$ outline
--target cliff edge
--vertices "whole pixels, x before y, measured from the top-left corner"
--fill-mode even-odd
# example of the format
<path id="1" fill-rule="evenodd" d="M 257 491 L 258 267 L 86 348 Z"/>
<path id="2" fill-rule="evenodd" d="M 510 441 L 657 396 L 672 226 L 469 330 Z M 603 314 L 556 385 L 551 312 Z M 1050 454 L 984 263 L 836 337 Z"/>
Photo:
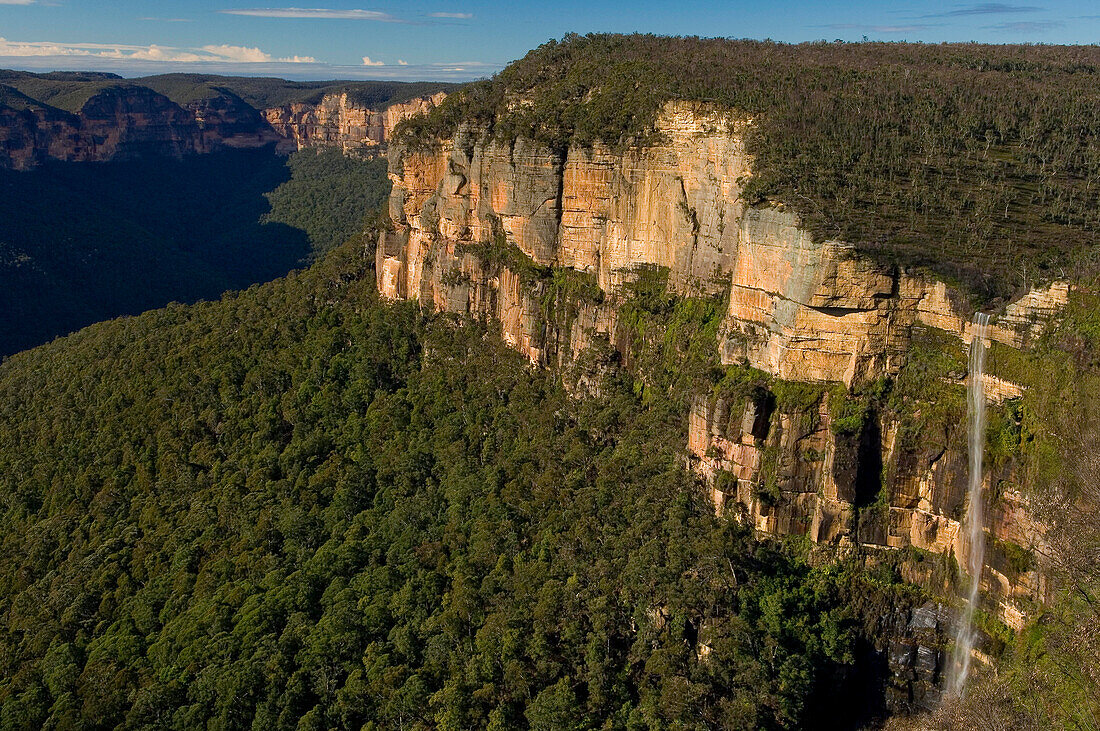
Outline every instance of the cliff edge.
<path id="1" fill-rule="evenodd" d="M 741 194 L 754 169 L 744 141 L 753 119 L 703 104 L 669 103 L 658 116 L 656 143 L 616 150 L 604 144 L 571 145 L 561 153 L 522 137 L 511 143 L 494 138 L 485 126 L 469 122 L 440 144 L 390 148 L 391 229 L 382 233 L 376 251 L 377 288 L 388 298 L 417 300 L 429 308 L 489 319 L 534 364 L 567 370 L 601 342 L 629 363 L 634 350 L 624 314 L 632 285 L 648 272 L 662 271 L 675 297 L 724 302 L 721 320 L 710 346 L 722 366 L 757 369 L 772 380 L 768 391 L 732 396 L 717 390 L 695 394 L 688 421 L 687 445 L 696 469 L 711 485 L 716 508 L 773 535 L 795 534 L 838 548 L 918 549 L 949 560 L 967 554 L 961 529 L 966 478 L 966 441 L 957 424 L 914 441 L 908 417 L 851 406 L 877 385 L 897 379 L 916 351 L 935 349 L 961 357 L 970 338 L 969 312 L 953 302 L 947 285 L 919 271 L 875 263 L 841 240 L 816 240 L 789 207 L 774 201 L 749 206 Z M 991 505 L 987 529 L 995 539 L 1015 545 L 1037 545 L 1042 532 L 1029 517 L 1015 465 L 1007 462 L 986 475 Z M 1069 297 L 1069 285 L 1055 282 L 1006 306 L 990 331 L 991 339 L 1011 349 L 1026 348 Z M 982 579 L 1006 620 L 1019 627 L 1025 603 L 1043 594 L 1043 580 L 1034 570 L 1014 571 L 993 560 Z M 1021 386 L 993 375 L 986 389 L 996 401 L 1018 397 Z M 963 368 L 940 379 L 957 392 L 966 373 Z M 784 398 L 788 381 L 806 383 L 800 399 Z"/>

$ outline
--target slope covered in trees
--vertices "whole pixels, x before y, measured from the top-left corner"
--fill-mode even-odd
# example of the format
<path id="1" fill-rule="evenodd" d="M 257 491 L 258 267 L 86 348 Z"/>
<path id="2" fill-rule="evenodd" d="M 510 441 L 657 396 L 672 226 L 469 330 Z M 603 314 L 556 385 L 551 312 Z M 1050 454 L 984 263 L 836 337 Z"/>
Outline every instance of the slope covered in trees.
<path id="1" fill-rule="evenodd" d="M 885 569 L 872 575 L 843 564 L 813 569 L 795 552 L 756 542 L 732 523 L 720 521 L 683 463 L 684 414 L 667 401 L 641 398 L 626 374 L 607 377 L 597 398 L 570 400 L 550 374 L 530 370 L 521 358 L 475 323 L 423 318 L 415 305 L 381 305 L 375 297 L 369 250 L 355 243 L 340 248 L 311 269 L 215 302 L 164 309 L 97 325 L 4 362 L 0 374 L 0 726 L 22 728 L 70 722 L 78 727 L 235 728 L 782 728 L 824 717 L 842 727 L 880 709 L 882 675 L 863 661 L 882 622 L 917 598 Z"/>
<path id="2" fill-rule="evenodd" d="M 961 284 L 983 301 L 1007 296 L 1026 284 L 1061 276 L 1097 273 L 1095 250 L 1100 238 L 1100 47 L 813 43 L 794 46 L 767 42 L 609 35 L 573 36 L 538 47 L 491 79 L 464 87 L 429 116 L 405 124 L 406 141 L 419 145 L 452 133 L 462 121 L 484 122 L 499 138 L 530 137 L 554 148 L 598 142 L 619 146 L 646 142 L 659 109 L 669 99 L 693 100 L 733 109 L 755 120 L 747 141 L 756 167 L 747 192 L 750 201 L 780 200 L 797 210 L 816 237 L 844 239 L 885 262 L 923 267 Z"/>
<path id="3" fill-rule="evenodd" d="M 286 160 L 292 177 L 266 195 L 272 210 L 263 217 L 262 222 L 283 224 L 306 232 L 310 240 L 312 258 L 318 258 L 363 229 L 364 217 L 372 217 L 382 206 L 390 189 L 385 157 L 365 160 L 346 156 L 337 148 L 302 149 Z"/>
<path id="4" fill-rule="evenodd" d="M 0 313 L 6 324 L 0 331 L 0 357 L 27 348 L 97 321 L 181 301 L 216 298 L 225 291 L 276 278 L 360 230 L 365 212 L 374 208 L 389 189 L 384 161 L 345 160 L 338 152 L 303 151 L 285 159 L 270 149 L 229 151 L 177 160 L 157 158 L 107 163 L 53 163 L 25 173 L 0 169 Z"/>

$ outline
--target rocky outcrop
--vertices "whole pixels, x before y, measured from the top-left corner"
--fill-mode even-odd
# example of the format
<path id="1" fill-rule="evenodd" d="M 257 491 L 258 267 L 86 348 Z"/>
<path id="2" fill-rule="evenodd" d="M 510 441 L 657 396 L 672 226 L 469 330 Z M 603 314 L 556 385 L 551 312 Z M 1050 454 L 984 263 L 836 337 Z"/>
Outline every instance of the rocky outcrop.
<path id="1" fill-rule="evenodd" d="M 470 245 L 495 241 L 515 247 L 536 265 L 587 273 L 610 296 L 646 265 L 668 268 L 671 286 L 682 295 L 729 295 L 728 317 L 718 346 L 724 363 L 746 363 L 782 378 L 858 385 L 901 367 L 912 327 L 920 322 L 969 338 L 968 316 L 953 305 L 943 284 L 912 272 L 882 267 L 860 257 L 843 241 L 816 241 L 781 203 L 747 208 L 739 195 L 752 167 L 744 147 L 743 132 L 752 122 L 703 105 L 669 104 L 657 120 L 662 141 L 642 148 L 572 147 L 560 154 L 521 138 L 511 143 L 493 140 L 484 128 L 462 126 L 454 138 L 427 150 L 397 149 L 391 156 L 393 231 L 383 236 L 378 252 L 379 287 L 385 296 L 420 299 L 445 309 L 497 316 L 525 309 L 498 281 L 484 283 L 497 294 L 490 298 L 479 284 L 475 262 L 461 255 Z M 991 329 L 991 338 L 1018 348 L 1036 334 L 1036 326 L 1066 299 L 1067 287 L 1063 284 L 1033 292 L 1009 307 Z M 526 330 L 509 335 L 516 342 L 538 342 L 540 333 Z M 609 325 L 614 322 L 614 307 L 594 319 Z"/>
<path id="2" fill-rule="evenodd" d="M 172 102 L 167 97 L 142 87 L 128 88 L 115 87 L 105 89 L 89 98 L 83 105 L 77 118 L 84 146 L 74 150 L 74 159 L 79 161 L 92 160 L 98 161 L 139 156 L 145 154 L 164 154 L 177 156 L 204 148 L 203 136 L 193 115 Z"/>
<path id="3" fill-rule="evenodd" d="M 242 148 L 260 147 L 273 143 L 282 143 L 283 139 L 278 132 L 268 125 L 263 114 L 235 95 L 225 92 L 217 95 L 201 98 L 185 104 L 184 108 L 192 114 L 202 136 L 201 152 L 211 151 L 221 147 Z"/>
<path id="4" fill-rule="evenodd" d="M 573 147 L 560 156 L 520 138 L 514 145 L 489 140 L 484 130 L 465 127 L 453 140 L 430 152 L 399 151 L 391 157 L 395 190 L 391 214 L 418 241 L 484 241 L 490 238 L 492 220 L 497 219 L 508 239 L 539 265 L 555 265 L 595 274 L 601 287 L 608 292 L 628 278 L 640 263 L 670 267 L 674 285 L 681 292 L 717 292 L 729 285 L 725 282 L 736 255 L 742 209 L 740 180 L 750 173 L 741 137 L 728 131 L 729 120 L 717 113 L 685 107 L 672 107 L 661 117 L 661 130 L 667 137 L 666 143 L 620 152 L 599 145 L 593 148 Z M 415 277 L 415 262 L 405 277 Z"/>
<path id="5" fill-rule="evenodd" d="M 914 548 L 948 558 L 968 555 L 969 546 L 960 522 L 965 511 L 967 450 L 965 434 L 950 434 L 945 443 L 932 439 L 914 449 L 899 449 L 897 434 L 900 424 L 871 413 L 857 431 L 838 431 L 829 394 L 824 392 L 812 408 L 793 408 L 763 400 L 732 401 L 718 396 L 698 396 L 689 416 L 688 446 L 696 470 L 709 482 L 717 510 L 753 525 L 758 531 L 775 535 L 804 535 L 816 543 L 835 546 L 841 553 L 857 545 L 882 549 Z M 984 475 L 989 535 L 1002 545 L 1022 546 L 1041 545 L 1043 529 L 1028 514 L 1026 501 L 1019 491 L 1020 478 L 1011 464 L 993 467 Z M 1045 586 L 1033 567 L 1014 564 L 1010 557 L 991 552 L 982 585 L 1000 604 L 1003 617 L 1022 617 L 1015 600 L 1030 601 L 1042 596 Z"/>
<path id="6" fill-rule="evenodd" d="M 681 293 L 718 294 L 725 290 L 738 248 L 742 212 L 741 181 L 750 172 L 741 137 L 730 130 L 740 125 L 713 111 L 686 106 L 669 108 L 660 120 L 666 142 L 644 148 L 615 151 L 604 146 L 571 148 L 560 156 L 521 138 L 511 145 L 492 141 L 483 129 L 467 127 L 437 150 L 398 150 L 391 154 L 391 217 L 397 226 L 379 242 L 377 269 L 380 290 L 388 297 L 421 299 L 442 309 L 494 316 L 502 322 L 505 338 L 521 347 L 534 362 L 571 361 L 587 344 L 592 331 L 610 336 L 616 316 L 612 303 L 580 307 L 569 333 L 554 331 L 548 340 L 535 292 L 524 291 L 510 275 L 491 277 L 468 250 L 470 244 L 495 241 L 517 248 L 537 266 L 560 268 L 588 276 L 606 293 L 635 277 L 639 265 L 668 267 L 672 286 Z"/>
<path id="7" fill-rule="evenodd" d="M 376 147 L 388 141 L 398 123 L 410 117 L 428 112 L 440 103 L 447 96 L 443 92 L 373 109 L 353 102 L 346 93 L 325 95 L 318 104 L 298 103 L 285 106 L 265 109 L 262 116 L 283 141 L 283 148 L 292 150 L 310 147 L 339 147 L 348 155 Z"/>
<path id="8" fill-rule="evenodd" d="M 300 104 L 260 111 L 226 90 L 179 104 L 147 87 L 121 83 L 95 88 L 77 112 L 67 112 L 33 100 L 10 87 L 0 85 L 0 167 L 28 170 L 47 160 L 79 162 L 125 159 L 152 154 L 173 156 L 205 153 L 227 148 L 255 148 L 277 143 L 284 152 L 314 146 L 338 146 L 348 153 L 377 146 L 388 138 L 398 121 L 431 109 L 444 98 L 442 93 L 372 110 L 349 104 L 347 94 L 326 96 L 319 105 Z"/>
<path id="9" fill-rule="evenodd" d="M 945 284 L 915 273 L 886 268 L 859 257 L 851 246 L 839 241 L 815 242 L 796 217 L 778 203 L 747 211 L 741 222 L 741 237 L 730 290 L 729 319 L 721 349 L 724 363 L 746 362 L 784 379 L 842 383 L 850 387 L 898 370 L 906 356 L 911 328 L 918 322 L 951 333 L 968 343 L 971 336 L 970 316 L 950 301 Z M 1024 347 L 1038 335 L 1044 322 L 1068 301 L 1068 285 L 1061 281 L 1046 288 L 1032 290 L 1019 300 L 1008 305 L 989 329 L 989 339 L 1017 348 Z M 1019 387 L 1002 381 L 992 392 L 1003 397 Z"/>
<path id="10" fill-rule="evenodd" d="M 874 636 L 878 638 L 875 648 L 885 655 L 890 675 L 885 692 L 887 707 L 894 713 L 910 713 L 917 710 L 930 710 L 937 707 L 942 697 L 941 690 L 948 658 L 943 650 L 944 640 L 953 633 L 953 613 L 940 603 L 929 602 L 905 611 L 895 610 L 883 617 Z"/>
<path id="11" fill-rule="evenodd" d="M 194 150 L 202 138 L 192 116 L 164 97 L 147 89 L 128 89 L 107 87 L 87 100 L 78 114 L 71 114 L 34 102 L 15 107 L 6 104 L 0 111 L 0 165 L 17 169 L 29 169 L 48 159 L 75 161 L 105 160 L 151 150 L 176 154 Z"/>
<path id="12" fill-rule="evenodd" d="M 37 102 L 4 85 L 0 85 L 0 166 L 23 170 L 33 167 L 41 160 L 56 155 L 70 154 L 66 151 L 82 148 L 83 144 L 78 130 L 71 115 Z"/>
<path id="13" fill-rule="evenodd" d="M 629 354 L 618 321 L 621 288 L 647 267 L 665 267 L 671 287 L 682 296 L 728 297 L 728 309 L 715 346 L 723 364 L 747 364 L 781 379 L 858 388 L 903 367 L 916 329 L 934 328 L 969 343 L 969 314 L 952 303 L 945 285 L 918 273 L 874 264 L 843 241 L 816 241 L 780 202 L 748 207 L 739 196 L 751 169 L 742 134 L 752 122 L 703 105 L 669 104 L 658 119 L 659 142 L 642 148 L 572 147 L 556 152 L 522 138 L 510 143 L 492 139 L 486 129 L 467 124 L 451 139 L 425 149 L 394 149 L 390 155 L 392 228 L 378 240 L 376 276 L 385 297 L 418 300 L 431 308 L 497 320 L 505 339 L 536 364 L 565 368 L 596 344 Z M 860 546 L 882 549 L 916 548 L 948 561 L 968 551 L 960 524 L 965 508 L 966 442 L 961 427 L 915 446 L 900 444 L 900 422 L 872 412 L 855 428 L 840 422 L 824 387 L 814 407 L 788 405 L 773 397 L 737 400 L 700 394 L 689 417 L 688 447 L 697 470 L 711 485 L 716 508 L 770 534 L 798 534 L 842 552 Z M 986 474 L 990 536 L 1006 545 L 1027 546 L 1042 539 L 1015 487 L 1020 481 L 1009 463 Z M 1014 348 L 1026 347 L 1069 296 L 1066 284 L 1033 291 L 1005 308 L 988 332 L 991 339 Z M 1020 615 L 1018 600 L 1042 595 L 1042 579 L 1029 567 L 998 565 L 992 557 L 981 579 L 1007 622 Z M 1020 386 L 991 374 L 985 388 L 993 402 L 1020 396 Z M 585 297 L 562 297 L 563 279 L 584 279 Z"/>
<path id="14" fill-rule="evenodd" d="M 747 211 L 740 222 L 741 237 L 731 283 L 728 323 L 721 349 L 724 363 L 745 362 L 782 378 L 822 382 L 841 381 L 849 385 L 897 369 L 904 354 L 907 330 L 912 324 L 923 283 L 854 257 L 851 247 L 837 241 L 814 242 L 810 234 L 799 226 L 798 218 L 777 204 Z"/>
<path id="15" fill-rule="evenodd" d="M 1027 347 L 1041 334 L 1043 326 L 1060 310 L 1067 304 L 1069 296 L 1069 283 L 1061 281 L 1044 288 L 1030 290 L 1019 299 L 1007 305 L 1001 313 L 990 324 L 987 334 L 989 339 L 1017 349 Z M 971 338 L 971 323 L 950 301 L 946 285 L 941 282 L 932 282 L 924 286 L 918 308 L 918 318 L 920 322 L 958 335 L 968 342 Z"/>
<path id="16" fill-rule="evenodd" d="M 87 99 L 75 114 L 34 102 L 17 108 L 11 105 L 0 106 L 0 166 L 21 170 L 33 168 L 47 160 L 74 162 L 104 161 L 152 155 L 178 156 L 207 152 L 226 147 L 259 147 L 276 141 L 276 136 L 257 113 L 238 99 L 226 96 L 199 100 L 184 108 L 162 95 L 146 87 L 119 85 L 99 89 Z"/>

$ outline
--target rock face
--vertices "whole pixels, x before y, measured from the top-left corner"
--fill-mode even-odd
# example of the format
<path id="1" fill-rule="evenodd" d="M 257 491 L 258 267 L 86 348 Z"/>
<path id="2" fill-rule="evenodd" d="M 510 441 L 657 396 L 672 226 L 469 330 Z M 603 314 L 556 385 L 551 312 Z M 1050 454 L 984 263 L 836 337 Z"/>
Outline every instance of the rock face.
<path id="1" fill-rule="evenodd" d="M 260 112 L 232 93 L 225 92 L 191 101 L 182 106 L 146 87 L 120 84 L 99 89 L 86 100 L 77 113 L 71 113 L 34 101 L 12 88 L 0 85 L 0 166 L 24 171 L 49 160 L 80 162 L 124 159 L 152 154 L 174 156 L 205 153 L 224 148 L 260 147 L 275 143 L 284 151 L 317 146 L 340 146 L 346 153 L 377 146 L 386 141 L 399 121 L 431 109 L 444 98 L 442 93 L 374 110 L 349 105 L 346 94 L 326 96 L 319 105 L 296 104 Z"/>
<path id="2" fill-rule="evenodd" d="M 739 196 L 751 169 L 742 134 L 751 122 L 705 106 L 671 104 L 658 118 L 662 141 L 643 148 L 572 147 L 558 153 L 521 138 L 510 144 L 494 141 L 484 128 L 465 126 L 451 139 L 425 149 L 390 149 L 392 230 L 382 233 L 377 250 L 378 288 L 385 297 L 417 300 L 435 309 L 495 319 L 506 340 L 537 364 L 565 368 L 598 341 L 620 347 L 617 292 L 645 266 L 667 267 L 670 285 L 681 295 L 728 296 L 729 308 L 715 345 L 724 364 L 747 364 L 782 379 L 858 388 L 901 369 L 916 328 L 934 328 L 969 343 L 969 316 L 952 305 L 944 285 L 913 272 L 885 268 L 863 259 L 845 241 L 816 241 L 779 202 L 748 208 Z M 872 413 L 853 434 L 839 423 L 824 389 L 815 406 L 793 409 L 774 399 L 734 402 L 710 395 L 699 395 L 690 415 L 688 445 L 696 468 L 712 485 L 716 508 L 771 534 L 799 534 L 842 551 L 857 544 L 885 549 L 915 547 L 949 559 L 967 554 L 959 519 L 964 511 L 967 461 L 965 435 L 961 428 L 916 447 L 899 447 L 899 423 Z M 1016 348 L 1027 346 L 1049 316 L 1068 300 L 1068 286 L 1059 283 L 1012 303 L 990 329 L 989 338 Z M 987 473 L 989 531 L 996 539 L 1026 545 L 1040 534 L 1011 486 L 1018 483 L 1010 465 Z M 1012 601 L 1042 592 L 1041 579 L 1031 571 L 1002 572 L 992 559 L 981 579 L 1008 619 L 1017 611 Z M 605 295 L 565 301 L 547 278 L 524 274 L 533 266 L 582 278 Z M 993 401 L 1019 396 L 1019 385 L 993 377 L 986 386 Z M 548 317 L 548 309 L 569 307 L 564 317 Z"/>
<path id="3" fill-rule="evenodd" d="M 897 368 L 905 346 L 905 331 L 912 323 L 921 284 L 853 257 L 851 249 L 838 241 L 814 242 L 809 233 L 799 227 L 797 218 L 777 205 L 748 211 L 741 221 L 741 237 L 730 290 L 729 325 L 722 347 L 723 362 L 732 363 L 747 360 L 751 365 L 786 379 L 817 381 L 841 381 L 849 385 Z"/>
<path id="4" fill-rule="evenodd" d="M 945 284 L 902 271 L 891 271 L 857 257 L 851 245 L 835 241 L 814 242 L 809 233 L 800 227 L 797 218 L 777 205 L 746 211 L 741 223 L 741 237 L 730 290 L 729 320 L 721 350 L 724 363 L 746 362 L 784 379 L 843 383 L 849 387 L 898 370 L 906 354 L 911 329 L 916 322 L 946 331 L 970 342 L 970 321 L 949 301 Z M 1042 290 L 1034 290 L 1012 304 L 990 328 L 989 338 L 1018 349 L 1038 335 L 1044 322 L 1068 300 L 1068 285 L 1063 282 Z M 1010 392 L 1014 386 L 1008 383 L 1001 391 Z"/>
<path id="5" fill-rule="evenodd" d="M 896 611 L 882 619 L 878 635 L 881 648 L 875 648 L 884 651 L 891 680 L 886 689 L 886 705 L 894 712 L 911 712 L 918 709 L 929 710 L 938 706 L 942 696 L 939 687 L 942 683 L 947 659 L 942 649 L 943 640 L 953 630 L 951 626 L 952 612 L 942 605 L 930 602 L 903 612 Z"/>
<path id="6" fill-rule="evenodd" d="M 409 117 L 428 112 L 443 101 L 446 93 L 439 93 L 376 109 L 367 108 L 350 101 L 347 93 L 326 95 L 318 104 L 295 103 L 287 106 L 265 109 L 262 114 L 266 122 L 283 139 L 283 148 L 292 150 L 310 147 L 340 147 L 347 155 L 381 145 L 389 140 L 396 125 Z"/>
<path id="7" fill-rule="evenodd" d="M 90 97 L 76 115 L 38 104 L 20 109 L 4 108 L 0 112 L 0 165 L 17 169 L 30 169 L 46 159 L 70 161 L 101 161 L 150 153 L 176 155 L 202 150 L 208 144 L 193 115 L 163 96 L 145 88 L 108 87 Z"/>
<path id="8" fill-rule="evenodd" d="M 804 535 L 814 542 L 834 546 L 843 551 L 857 544 L 870 548 L 893 549 L 912 547 L 948 558 L 966 556 L 970 549 L 959 519 L 966 504 L 967 448 L 964 434 L 929 440 L 914 449 L 900 449 L 896 435 L 900 425 L 871 413 L 858 432 L 838 431 L 829 397 L 825 393 L 810 410 L 789 408 L 766 401 L 731 401 L 718 397 L 698 397 L 690 413 L 688 445 L 697 471 L 709 481 L 717 510 L 753 525 L 758 531 L 775 535 Z M 1026 546 L 1041 544 L 1042 527 L 1034 522 L 1017 487 L 1022 481 L 1010 464 L 991 467 L 984 476 L 987 530 L 996 541 Z M 981 586 L 997 601 L 1000 615 L 1011 625 L 1020 625 L 1022 615 L 1014 603 L 1042 596 L 1046 586 L 1032 569 L 1023 570 L 995 551 L 989 551 Z"/>
<path id="9" fill-rule="evenodd" d="M 468 127 L 438 149 L 428 151 L 398 150 L 391 154 L 391 216 L 397 227 L 383 237 L 378 250 L 379 287 L 385 296 L 420 299 L 442 309 L 490 315 L 501 321 L 506 339 L 520 347 L 535 362 L 569 362 L 588 344 L 590 332 L 610 334 L 615 319 L 612 305 L 582 307 L 570 331 L 546 337 L 535 298 L 510 275 L 488 278 L 477 257 L 464 252 L 470 243 L 492 241 L 496 231 L 537 265 L 561 267 L 589 275 L 607 293 L 635 276 L 639 264 L 668 267 L 673 286 L 682 293 L 713 294 L 725 291 L 738 248 L 742 212 L 740 180 L 750 173 L 742 139 L 729 128 L 738 124 L 713 111 L 684 106 L 668 108 L 660 120 L 667 142 L 642 149 L 572 148 L 560 156 L 520 138 L 513 146 L 491 141 L 483 129 Z"/>
<path id="10" fill-rule="evenodd" d="M 740 136 L 727 132 L 729 121 L 717 114 L 686 107 L 672 107 L 661 117 L 661 129 L 669 139 L 665 144 L 619 152 L 604 147 L 572 148 L 562 157 L 521 138 L 512 146 L 487 140 L 484 129 L 466 128 L 440 149 L 427 152 L 400 151 L 392 156 L 395 187 L 391 214 L 417 242 L 488 240 L 495 217 L 510 240 L 539 265 L 557 265 L 595 274 L 601 287 L 608 291 L 624 281 L 639 264 L 669 266 L 677 290 L 715 292 L 725 288 L 737 251 L 742 210 L 739 180 L 750 173 Z M 404 272 L 405 287 L 416 278 L 416 262 Z"/>
<path id="11" fill-rule="evenodd" d="M 18 169 L 26 169 L 36 166 L 40 160 L 50 156 L 81 145 L 79 134 L 71 116 L 53 108 L 42 105 L 11 88 L 0 85 L 0 100 L 8 102 L 0 107 L 0 166 Z"/>
<path id="12" fill-rule="evenodd" d="M 187 104 L 183 107 L 194 116 L 195 122 L 202 133 L 203 141 L 202 151 L 210 151 L 221 146 L 239 148 L 259 147 L 275 142 L 283 142 L 278 132 L 270 128 L 263 114 L 235 95 L 223 93 L 217 96 L 203 98 Z"/>
<path id="13" fill-rule="evenodd" d="M 745 363 L 785 379 L 855 385 L 897 370 L 905 356 L 911 327 L 920 322 L 969 339 L 969 320 L 952 305 L 943 284 L 905 271 L 887 270 L 858 257 L 851 246 L 837 241 L 816 242 L 780 203 L 747 209 L 740 197 L 743 181 L 752 174 L 742 135 L 751 122 L 701 105 L 669 104 L 657 121 L 665 141 L 643 148 L 572 147 L 558 154 L 521 137 L 511 145 L 491 139 L 484 129 L 465 125 L 453 139 L 427 150 L 395 149 L 390 156 L 392 231 L 382 236 L 378 252 L 378 284 L 386 297 L 419 299 L 441 308 L 498 317 L 511 341 L 538 349 L 543 335 L 531 329 L 524 298 L 530 295 L 489 277 L 469 253 L 471 245 L 495 241 L 517 248 L 536 265 L 587 273 L 608 295 L 637 276 L 640 265 L 667 267 L 672 288 L 684 295 L 729 294 L 729 312 L 719 346 L 724 363 Z M 1036 334 L 1037 323 L 1066 301 L 1068 289 L 1064 284 L 1033 293 L 1011 306 L 991 330 L 990 338 L 1018 348 Z M 589 318 L 609 328 L 615 322 L 613 305 Z M 575 355 L 578 342 L 567 347 Z"/>

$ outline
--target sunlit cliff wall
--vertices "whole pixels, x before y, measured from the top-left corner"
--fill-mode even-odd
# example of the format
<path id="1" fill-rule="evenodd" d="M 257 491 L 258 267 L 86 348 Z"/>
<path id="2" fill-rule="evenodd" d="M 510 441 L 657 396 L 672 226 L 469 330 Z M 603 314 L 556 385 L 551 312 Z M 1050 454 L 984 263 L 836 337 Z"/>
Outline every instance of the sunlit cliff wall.
<path id="1" fill-rule="evenodd" d="M 179 156 L 205 153 L 227 148 L 251 148 L 277 144 L 284 153 L 307 147 L 338 147 L 348 154 L 377 148 L 388 139 L 396 125 L 405 118 L 431 109 L 446 96 L 441 93 L 371 110 L 348 101 L 347 94 L 327 95 L 319 104 L 296 104 L 259 111 L 232 94 L 214 95 L 179 104 L 150 89 L 138 86 L 107 87 L 92 94 L 74 114 L 33 101 L 8 87 L 0 88 L 0 123 L 0 167 L 27 170 L 50 160 L 73 162 L 105 161 L 151 155 Z"/>
<path id="2" fill-rule="evenodd" d="M 310 147 L 340 147 L 347 155 L 379 146 L 389 140 L 396 125 L 407 118 L 430 111 L 442 101 L 446 94 L 440 93 L 374 109 L 365 107 L 350 101 L 347 93 L 326 95 L 318 104 L 297 103 L 263 110 L 264 119 L 283 140 L 283 148 L 292 150 Z"/>
<path id="3" fill-rule="evenodd" d="M 522 138 L 511 144 L 493 140 L 482 127 L 466 126 L 442 144 L 394 149 L 390 155 L 392 229 L 380 235 L 375 274 L 384 297 L 414 299 L 435 309 L 492 318 L 510 343 L 535 363 L 559 368 L 574 362 L 596 338 L 616 348 L 623 340 L 618 321 L 619 289 L 645 265 L 668 267 L 670 285 L 682 296 L 726 296 L 729 306 L 715 346 L 724 364 L 747 364 L 781 379 L 860 388 L 902 368 L 915 333 L 930 329 L 951 335 L 959 348 L 969 342 L 969 316 L 954 306 L 944 285 L 925 276 L 872 263 L 843 241 L 816 241 L 780 202 L 748 207 L 739 195 L 752 169 L 742 136 L 752 121 L 701 106 L 670 104 L 658 120 L 661 141 L 642 148 L 571 147 L 559 155 Z M 857 544 L 885 549 L 914 547 L 948 558 L 966 555 L 965 534 L 958 529 L 965 508 L 966 434 L 951 432 L 899 447 L 899 423 L 872 413 L 856 434 L 836 429 L 826 395 L 809 411 L 790 412 L 774 400 L 732 402 L 711 394 L 699 394 L 689 417 L 688 447 L 697 470 L 711 483 L 716 507 L 770 534 L 799 534 L 842 551 Z M 999 539 L 1028 546 L 1042 534 L 1029 519 L 1012 464 L 988 471 L 988 531 Z M 990 330 L 991 339 L 1015 348 L 1024 347 L 1038 335 L 1044 321 L 1068 299 L 1067 285 L 1033 291 L 1007 308 Z M 527 282 L 520 267 L 488 260 L 513 246 L 537 266 L 587 275 L 607 296 L 572 303 L 568 318 L 548 317 L 547 308 L 561 304 L 545 281 Z M 1035 572 L 1009 572 L 992 558 L 982 581 L 1001 604 L 999 614 L 1013 623 L 1021 616 L 1014 600 L 1037 597 L 1044 589 Z M 986 391 L 997 400 L 1019 396 L 1019 386 L 991 375 Z"/>

